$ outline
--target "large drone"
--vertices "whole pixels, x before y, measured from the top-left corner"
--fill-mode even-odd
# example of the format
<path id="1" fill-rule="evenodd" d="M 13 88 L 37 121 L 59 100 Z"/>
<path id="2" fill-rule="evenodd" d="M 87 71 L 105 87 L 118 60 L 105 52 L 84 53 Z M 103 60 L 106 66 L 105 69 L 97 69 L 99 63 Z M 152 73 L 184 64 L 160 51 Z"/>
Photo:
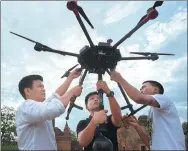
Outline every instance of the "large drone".
<path id="1" fill-rule="evenodd" d="M 173 54 L 160 53 L 140 52 L 131 52 L 129 53 L 134 54 L 143 55 L 143 57 L 122 57 L 120 51 L 117 47 L 128 38 L 136 31 L 150 20 L 156 19 L 158 15 L 158 11 L 154 8 L 161 6 L 163 3 L 163 1 L 159 1 L 155 2 L 153 7 L 152 7 L 147 10 L 147 14 L 143 16 L 135 27 L 128 33 L 116 43 L 112 46 L 111 47 L 112 40 L 108 38 L 107 42 L 99 42 L 98 45 L 94 45 L 91 39 L 81 18 L 80 13 L 82 16 L 92 28 L 94 28 L 81 7 L 77 5 L 77 1 L 68 1 L 67 4 L 67 8 L 74 13 L 89 43 L 89 46 L 87 45 L 82 48 L 79 53 L 79 54 L 68 52 L 57 50 L 55 50 L 47 46 L 40 43 L 27 38 L 15 33 L 11 32 L 13 34 L 35 43 L 34 49 L 37 51 L 46 51 L 60 54 L 65 56 L 66 55 L 79 58 L 78 59 L 78 61 L 81 66 L 81 69 L 85 70 L 81 77 L 79 83 L 80 86 L 83 85 L 83 82 L 88 72 L 98 74 L 98 80 L 102 80 L 102 76 L 106 71 L 109 75 L 111 71 L 115 69 L 118 62 L 124 60 L 141 60 L 146 59 L 154 61 L 158 59 L 160 54 L 161 55 L 175 55 Z M 136 110 L 133 109 L 132 105 L 129 101 L 123 89 L 119 83 L 117 83 L 124 98 L 127 104 L 126 106 L 120 108 L 123 109 L 129 108 L 130 112 L 129 116 L 133 115 L 139 111 L 140 110 L 147 106 L 146 104 L 142 106 Z M 69 115 L 73 107 L 75 107 L 81 110 L 83 109 L 83 108 L 75 104 L 76 97 L 72 97 L 71 100 L 68 110 L 66 119 L 68 120 L 69 119 Z M 103 103 L 103 91 L 99 89 L 99 95 L 100 99 L 101 109 L 104 108 Z M 69 75 L 70 71 L 74 69 L 78 64 L 68 70 L 61 78 L 66 77 Z"/>

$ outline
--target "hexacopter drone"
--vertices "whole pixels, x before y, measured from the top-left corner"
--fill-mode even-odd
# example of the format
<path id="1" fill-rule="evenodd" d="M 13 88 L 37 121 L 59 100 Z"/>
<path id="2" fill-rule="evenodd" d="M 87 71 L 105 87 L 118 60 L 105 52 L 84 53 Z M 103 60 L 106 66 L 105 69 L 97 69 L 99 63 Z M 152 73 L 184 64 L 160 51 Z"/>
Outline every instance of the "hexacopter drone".
<path id="1" fill-rule="evenodd" d="M 158 11 L 155 8 L 162 5 L 164 1 L 159 1 L 155 2 L 153 7 L 152 7 L 147 10 L 147 14 L 143 16 L 135 27 L 128 33 L 116 43 L 112 46 L 111 47 L 112 40 L 108 38 L 107 42 L 99 42 L 98 45 L 94 45 L 91 39 L 81 18 L 79 14 L 79 12 L 82 16 L 92 28 L 94 28 L 81 7 L 77 5 L 77 1 L 68 1 L 67 4 L 67 8 L 74 13 L 87 39 L 90 45 L 90 46 L 86 45 L 80 50 L 79 54 L 68 52 L 57 50 L 55 50 L 47 46 L 40 43 L 27 38 L 13 32 L 9 32 L 11 33 L 18 36 L 35 43 L 34 49 L 37 51 L 46 51 L 60 54 L 65 56 L 66 55 L 76 57 L 78 58 L 78 61 L 81 66 L 81 69 L 85 69 L 84 73 L 83 74 L 80 79 L 79 84 L 80 86 L 83 85 L 83 82 L 88 71 L 90 73 L 94 73 L 98 74 L 98 80 L 102 80 L 102 75 L 106 72 L 110 75 L 110 71 L 114 70 L 116 68 L 117 62 L 121 61 L 122 60 L 139 60 L 146 59 L 154 61 L 158 59 L 160 54 L 161 55 L 175 55 L 173 54 L 160 53 L 140 52 L 129 52 L 132 54 L 136 54 L 145 56 L 143 57 L 122 57 L 120 51 L 117 47 L 128 38 L 136 31 L 150 20 L 156 19 L 158 15 Z M 139 111 L 140 110 L 147 106 L 148 105 L 144 105 L 139 108 L 135 110 L 133 109 L 132 105 L 129 101 L 123 89 L 119 83 L 117 83 L 124 98 L 127 104 L 126 106 L 122 107 L 121 106 L 121 110 L 128 108 L 129 108 L 130 112 L 129 116 L 133 115 Z M 83 109 L 83 108 L 75 104 L 76 97 L 72 97 L 71 100 L 68 110 L 66 119 L 68 120 L 69 119 L 69 115 L 73 107 L 75 107 L 81 110 Z M 99 94 L 101 109 L 104 108 L 103 103 L 103 90 L 98 90 Z M 74 69 L 78 64 L 68 70 L 62 77 L 66 77 L 69 75 L 70 71 Z"/>

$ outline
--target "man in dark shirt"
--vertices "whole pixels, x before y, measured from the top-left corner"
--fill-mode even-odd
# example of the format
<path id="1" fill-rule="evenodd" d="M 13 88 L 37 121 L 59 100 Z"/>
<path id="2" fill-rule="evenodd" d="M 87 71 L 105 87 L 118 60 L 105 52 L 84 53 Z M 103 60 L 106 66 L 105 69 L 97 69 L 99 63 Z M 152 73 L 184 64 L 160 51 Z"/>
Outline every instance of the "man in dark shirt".
<path id="1" fill-rule="evenodd" d="M 122 122 L 122 117 L 121 110 L 119 105 L 114 97 L 114 95 L 113 90 L 112 92 L 104 81 L 98 81 L 97 84 L 97 90 L 101 90 L 101 88 L 105 94 L 106 92 L 106 94 L 108 98 L 111 111 L 112 115 L 106 116 L 107 110 L 101 110 L 100 107 L 99 96 L 97 91 L 89 93 L 85 98 L 85 102 L 87 110 L 90 112 L 90 116 L 86 119 L 79 122 L 77 126 L 77 130 L 78 140 L 79 144 L 83 147 L 85 151 L 92 151 L 92 148 L 93 144 L 99 133 L 99 129 L 98 129 L 97 125 L 102 128 L 106 127 L 105 128 L 106 131 L 102 131 L 102 135 L 109 139 L 112 142 L 114 151 L 118 151 L 117 134 L 117 130 L 120 126 L 121 120 Z"/>

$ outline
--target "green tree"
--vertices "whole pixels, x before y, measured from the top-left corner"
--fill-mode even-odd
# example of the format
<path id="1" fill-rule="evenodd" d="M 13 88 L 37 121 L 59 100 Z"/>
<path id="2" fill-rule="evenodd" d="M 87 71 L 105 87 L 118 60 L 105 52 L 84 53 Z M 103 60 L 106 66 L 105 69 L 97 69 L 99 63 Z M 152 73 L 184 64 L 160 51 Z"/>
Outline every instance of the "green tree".
<path id="1" fill-rule="evenodd" d="M 1 144 L 4 145 L 8 145 L 14 142 L 15 142 L 16 131 L 15 116 L 15 112 L 16 112 L 14 108 L 12 107 L 5 106 L 1 108 Z"/>
<path id="2" fill-rule="evenodd" d="M 185 135 L 188 135 L 188 133 L 186 132 L 188 132 L 187 128 L 188 130 L 188 127 L 187 122 L 183 122 L 182 125 L 183 130 Z"/>
<path id="3" fill-rule="evenodd" d="M 187 122 L 183 122 L 182 125 L 183 130 L 184 132 L 185 138 L 186 150 L 188 150 L 188 144 L 187 146 L 188 142 L 188 132 L 187 128 L 188 130 L 188 126 Z"/>
<path id="4" fill-rule="evenodd" d="M 71 135 L 73 143 L 74 142 L 78 142 L 77 139 L 77 137 L 76 132 L 75 132 L 71 130 Z"/>

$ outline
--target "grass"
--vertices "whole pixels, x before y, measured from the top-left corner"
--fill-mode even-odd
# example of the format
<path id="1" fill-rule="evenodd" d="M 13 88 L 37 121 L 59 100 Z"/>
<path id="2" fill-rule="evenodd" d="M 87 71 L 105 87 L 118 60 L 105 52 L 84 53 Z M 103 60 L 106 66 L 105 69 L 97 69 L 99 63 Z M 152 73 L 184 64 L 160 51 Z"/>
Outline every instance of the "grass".
<path id="1" fill-rule="evenodd" d="M 17 145 L 8 145 L 4 146 L 1 146 L 1 150 L 18 150 L 18 149 Z"/>

